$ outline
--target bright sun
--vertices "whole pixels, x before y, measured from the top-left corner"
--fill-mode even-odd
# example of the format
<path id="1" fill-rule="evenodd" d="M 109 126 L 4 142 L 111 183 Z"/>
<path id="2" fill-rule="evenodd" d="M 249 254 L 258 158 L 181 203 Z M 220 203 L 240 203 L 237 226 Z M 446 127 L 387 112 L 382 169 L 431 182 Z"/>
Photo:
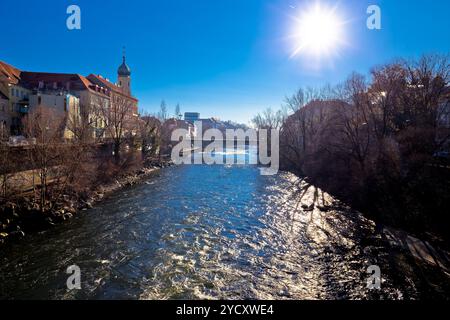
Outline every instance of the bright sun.
<path id="1" fill-rule="evenodd" d="M 301 14 L 296 20 L 295 30 L 293 35 L 295 48 L 292 57 L 301 54 L 307 54 L 316 57 L 333 54 L 334 52 L 343 41 L 343 28 L 344 22 L 339 18 L 334 9 L 326 8 L 317 3 L 317 4 Z"/>

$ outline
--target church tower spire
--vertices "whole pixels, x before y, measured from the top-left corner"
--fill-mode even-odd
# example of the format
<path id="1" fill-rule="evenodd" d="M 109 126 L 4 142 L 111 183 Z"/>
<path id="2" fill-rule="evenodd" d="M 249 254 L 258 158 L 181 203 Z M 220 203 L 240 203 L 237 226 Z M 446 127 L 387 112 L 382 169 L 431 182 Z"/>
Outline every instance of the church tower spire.
<path id="1" fill-rule="evenodd" d="M 123 59 L 122 63 L 119 67 L 118 70 L 118 84 L 119 86 L 122 90 L 122 92 L 130 96 L 131 96 L 131 71 L 127 64 L 126 63 L 126 57 L 125 46 L 123 49 Z"/>

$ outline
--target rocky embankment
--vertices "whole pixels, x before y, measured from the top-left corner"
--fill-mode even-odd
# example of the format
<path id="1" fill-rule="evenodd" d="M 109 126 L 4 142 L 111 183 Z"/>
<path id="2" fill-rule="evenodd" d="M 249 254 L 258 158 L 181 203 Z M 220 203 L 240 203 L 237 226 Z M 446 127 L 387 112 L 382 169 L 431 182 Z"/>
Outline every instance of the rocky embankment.
<path id="1" fill-rule="evenodd" d="M 93 207 L 95 203 L 100 201 L 109 195 L 125 187 L 138 184 L 147 179 L 151 174 L 160 169 L 174 165 L 170 160 L 155 160 L 153 161 L 147 161 L 142 168 L 132 173 L 116 179 L 114 182 L 98 186 L 92 190 L 83 194 L 63 194 L 60 200 L 48 205 L 51 208 L 42 213 L 37 203 L 33 202 L 29 197 L 24 197 L 15 202 L 8 202 L 0 205 L 0 245 L 12 240 L 23 238 L 29 233 L 40 231 L 61 223 L 73 217 L 79 211 L 89 209 Z"/>

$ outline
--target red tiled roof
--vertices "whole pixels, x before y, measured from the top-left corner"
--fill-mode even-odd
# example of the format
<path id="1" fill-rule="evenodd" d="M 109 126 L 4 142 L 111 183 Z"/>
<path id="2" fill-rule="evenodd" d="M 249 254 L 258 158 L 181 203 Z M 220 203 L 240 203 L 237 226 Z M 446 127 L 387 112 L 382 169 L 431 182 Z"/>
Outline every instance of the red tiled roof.
<path id="1" fill-rule="evenodd" d="M 38 88 L 41 81 L 46 84 L 57 83 L 62 85 L 70 84 L 72 90 L 85 90 L 89 88 L 89 84 L 81 79 L 79 74 L 60 74 L 54 73 L 32 72 L 22 72 L 22 79 L 23 83 L 31 89 Z"/>
<path id="2" fill-rule="evenodd" d="M 6 79 L 9 83 L 13 84 L 17 84 L 19 82 L 21 74 L 21 70 L 18 69 L 2 61 L 0 61 L 0 80 Z"/>
<path id="3" fill-rule="evenodd" d="M 103 77 L 102 77 L 98 75 L 91 74 L 86 78 L 88 79 L 92 82 L 95 83 L 99 83 L 104 86 L 118 94 L 125 96 L 133 100 L 138 101 L 137 99 L 133 97 L 123 93 L 121 88 Z"/>
<path id="4" fill-rule="evenodd" d="M 18 84 L 19 82 L 25 87 L 32 89 L 38 88 L 40 82 L 44 82 L 47 85 L 56 83 L 60 86 L 66 87 L 68 82 L 70 85 L 70 90 L 89 90 L 96 93 L 107 96 L 104 92 L 100 92 L 96 90 L 98 87 L 120 94 L 137 102 L 137 99 L 122 92 L 121 88 L 102 77 L 92 74 L 87 77 L 77 74 L 54 73 L 38 72 L 30 72 L 22 71 L 4 62 L 0 61 L 0 81 L 12 84 Z"/>
<path id="5" fill-rule="evenodd" d="M 79 77 L 83 84 L 86 88 L 90 88 L 93 84 L 85 77 L 80 75 L 76 75 Z"/>
<path id="6" fill-rule="evenodd" d="M 25 86 L 29 87 L 30 89 L 34 89 L 39 87 L 39 83 L 43 82 L 47 85 L 54 83 L 56 83 L 61 87 L 67 87 L 68 83 L 70 87 L 70 90 L 75 90 L 77 91 L 88 90 L 107 96 L 103 93 L 95 90 L 95 85 L 85 77 L 78 74 L 49 73 L 35 72 L 22 72 L 21 80 Z"/>

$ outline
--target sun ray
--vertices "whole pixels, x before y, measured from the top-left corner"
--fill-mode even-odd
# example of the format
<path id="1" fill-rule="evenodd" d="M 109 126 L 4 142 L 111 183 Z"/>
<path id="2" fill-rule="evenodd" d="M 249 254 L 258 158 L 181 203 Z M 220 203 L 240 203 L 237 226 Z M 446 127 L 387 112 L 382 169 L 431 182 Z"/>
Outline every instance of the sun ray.
<path id="1" fill-rule="evenodd" d="M 317 1 L 314 5 L 302 10 L 299 14 L 292 18 L 293 22 L 293 32 L 288 36 L 293 44 L 293 48 L 290 57 L 293 58 L 300 55 L 311 57 L 315 59 L 320 59 L 323 57 L 328 57 L 339 54 L 339 48 L 346 44 L 344 27 L 348 22 L 341 18 L 339 14 L 337 5 L 330 7 L 323 5 Z"/>

